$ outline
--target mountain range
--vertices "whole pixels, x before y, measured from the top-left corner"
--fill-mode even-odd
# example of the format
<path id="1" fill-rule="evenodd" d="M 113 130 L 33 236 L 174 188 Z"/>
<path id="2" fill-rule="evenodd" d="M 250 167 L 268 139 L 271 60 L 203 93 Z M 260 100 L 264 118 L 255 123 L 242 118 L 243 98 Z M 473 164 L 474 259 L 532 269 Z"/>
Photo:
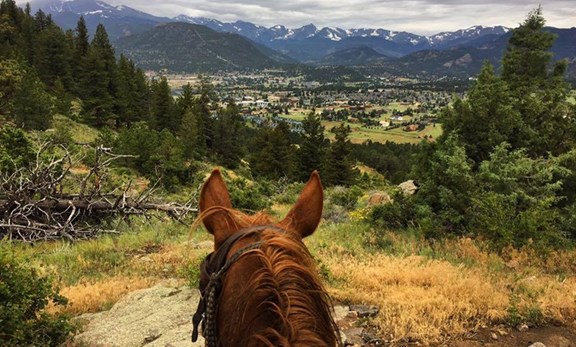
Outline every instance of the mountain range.
<path id="1" fill-rule="evenodd" d="M 267 27 L 243 21 L 228 23 L 208 18 L 180 15 L 173 18 L 155 16 L 123 5 L 115 6 L 99 0 L 37 0 L 30 3 L 34 11 L 40 9 L 51 15 L 55 22 L 65 29 L 74 29 L 80 15 L 84 16 L 90 32 L 94 32 L 98 23 L 103 23 L 118 51 L 125 53 L 141 65 L 148 68 L 162 67 L 182 71 L 203 71 L 211 66 L 213 70 L 271 67 L 281 63 L 303 63 L 317 65 L 373 65 L 383 67 L 390 71 L 418 74 L 476 74 L 484 59 L 498 63 L 507 42 L 510 29 L 502 26 L 491 27 L 475 26 L 453 32 L 444 32 L 429 36 L 425 36 L 376 28 L 345 29 L 333 27 L 320 28 L 310 24 L 297 28 L 288 28 L 282 25 Z M 559 35 L 553 50 L 557 59 L 568 58 L 576 66 L 576 28 L 568 29 L 548 28 Z M 191 51 L 199 49 L 208 50 L 202 53 Z M 167 24 L 174 22 L 181 24 Z"/>

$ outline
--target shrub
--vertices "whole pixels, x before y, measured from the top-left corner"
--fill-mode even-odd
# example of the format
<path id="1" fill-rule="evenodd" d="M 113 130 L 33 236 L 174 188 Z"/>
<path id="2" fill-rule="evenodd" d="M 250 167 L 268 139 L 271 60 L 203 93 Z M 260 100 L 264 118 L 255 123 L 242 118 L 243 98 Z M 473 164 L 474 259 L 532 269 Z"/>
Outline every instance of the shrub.
<path id="1" fill-rule="evenodd" d="M 35 159 L 35 152 L 31 141 L 27 137 L 25 133 L 20 129 L 7 125 L 0 128 L 0 171 L 11 173 L 20 168 L 28 166 Z"/>
<path id="2" fill-rule="evenodd" d="M 64 315 L 52 316 L 45 311 L 47 305 L 52 302 L 58 305 L 65 305 L 68 301 L 58 294 L 58 290 L 54 288 L 50 277 L 39 274 L 37 270 L 26 265 L 24 259 L 19 259 L 1 244 L 0 251 L 0 300 L 2 304 L 0 308 L 0 346 L 58 346 L 66 341 L 75 328 L 69 321 L 69 317 Z"/>
<path id="3" fill-rule="evenodd" d="M 368 219 L 372 225 L 381 228 L 388 228 L 392 229 L 405 228 L 411 226 L 412 222 L 415 218 L 415 206 L 412 198 L 408 197 L 398 191 L 394 196 L 392 203 L 378 205 L 374 207 Z"/>
<path id="4" fill-rule="evenodd" d="M 347 210 L 352 210 L 356 207 L 358 200 L 362 195 L 363 193 L 362 189 L 356 186 L 353 186 L 348 188 L 340 187 L 335 187 L 331 195 L 331 202 L 336 205 L 343 207 Z"/>
<path id="5" fill-rule="evenodd" d="M 232 180 L 228 185 L 231 200 L 234 207 L 241 210 L 256 211 L 264 210 L 272 205 L 272 201 L 270 197 L 272 195 L 271 189 L 266 182 L 249 181 L 242 178 L 238 178 Z"/>
<path id="6" fill-rule="evenodd" d="M 275 202 L 282 204 L 294 204 L 298 197 L 304 186 L 301 182 L 295 182 L 284 186 L 279 193 L 275 195 Z"/>

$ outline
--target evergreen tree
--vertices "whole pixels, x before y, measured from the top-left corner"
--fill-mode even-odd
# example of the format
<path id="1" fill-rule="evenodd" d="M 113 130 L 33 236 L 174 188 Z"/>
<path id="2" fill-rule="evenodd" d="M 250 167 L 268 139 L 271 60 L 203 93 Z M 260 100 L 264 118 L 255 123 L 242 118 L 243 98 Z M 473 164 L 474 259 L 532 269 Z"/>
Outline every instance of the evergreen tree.
<path id="1" fill-rule="evenodd" d="M 11 114 L 13 109 L 15 95 L 22 82 L 23 79 L 26 74 L 24 67 L 17 60 L 11 59 L 2 59 L 0 62 L 0 113 L 5 114 Z"/>
<path id="2" fill-rule="evenodd" d="M 189 179 L 189 171 L 184 164 L 182 146 L 180 140 L 171 132 L 167 128 L 159 132 L 158 139 L 159 143 L 155 154 L 152 159 L 155 160 L 155 175 L 161 179 L 165 187 L 171 188 L 184 183 Z"/>
<path id="3" fill-rule="evenodd" d="M 117 126 L 124 124 L 128 125 L 136 119 L 135 100 L 131 100 L 133 96 L 132 92 L 135 88 L 134 73 L 133 67 L 125 56 L 122 54 L 118 62 L 118 74 L 119 74 L 116 99 L 116 111 L 118 115 L 117 120 Z"/>
<path id="4" fill-rule="evenodd" d="M 131 100 L 134 104 L 135 114 L 135 121 L 141 121 L 143 120 L 150 121 L 151 117 L 150 97 L 151 93 L 149 84 L 147 79 L 144 73 L 140 68 L 136 68 L 131 60 L 130 63 L 131 67 L 134 71 L 134 76 L 133 80 L 134 84 L 134 88 L 131 92 L 132 95 Z"/>
<path id="5" fill-rule="evenodd" d="M 325 128 L 321 124 L 319 116 L 316 116 L 314 112 L 310 112 L 302 122 L 303 130 L 302 141 L 299 152 L 300 162 L 300 179 L 304 181 L 308 178 L 311 172 L 315 170 L 322 171 L 322 166 L 325 158 L 326 148 L 326 140 L 324 136 L 324 132 Z"/>
<path id="6" fill-rule="evenodd" d="M 86 69 L 79 85 L 82 91 L 82 111 L 84 120 L 89 124 L 99 127 L 112 123 L 114 119 L 112 115 L 114 104 L 114 100 L 109 91 L 109 76 L 106 72 L 104 63 L 101 59 L 98 50 L 91 47 L 85 60 L 85 65 Z"/>
<path id="7" fill-rule="evenodd" d="M 156 171 L 155 168 L 156 155 L 159 144 L 158 132 L 150 128 L 146 122 L 138 122 L 129 127 L 124 127 L 120 129 L 114 148 L 118 149 L 118 153 L 137 155 L 135 158 L 126 158 L 124 161 L 125 165 L 133 168 L 137 170 L 141 173 L 147 176 L 153 176 Z"/>
<path id="8" fill-rule="evenodd" d="M 40 9 L 36 13 L 34 17 L 36 25 L 36 31 L 39 32 L 43 31 L 48 26 L 49 22 L 48 18 L 44 12 Z"/>
<path id="9" fill-rule="evenodd" d="M 576 176 L 568 176 L 576 135 L 574 108 L 567 103 L 567 86 L 563 79 L 565 65 L 563 61 L 552 66 L 550 50 L 555 37 L 543 30 L 544 22 L 539 8 L 529 14 L 525 22 L 512 32 L 508 48 L 503 58 L 501 77 L 495 76 L 490 65 L 485 65 L 476 83 L 470 91 L 466 100 L 456 100 L 453 106 L 444 112 L 444 133 L 437 143 L 424 146 L 415 171 L 420 183 L 420 191 L 414 199 L 425 206 L 417 210 L 427 216 L 416 223 L 437 226 L 442 231 L 456 233 L 471 231 L 487 236 L 499 247 L 506 245 L 523 246 L 531 239 L 537 243 L 549 244 L 561 242 L 562 233 L 569 234 L 569 227 L 562 228 L 570 223 L 570 212 L 576 210 L 570 195 L 560 187 L 570 187 Z"/>
<path id="10" fill-rule="evenodd" d="M 576 131 L 573 120 L 576 116 L 567 101 L 569 86 L 564 80 L 564 74 L 566 70 L 566 61 L 557 62 L 551 69 L 552 55 L 549 51 L 553 44 L 555 39 L 554 35 L 543 30 L 545 22 L 540 7 L 530 13 L 524 23 L 512 31 L 507 50 L 502 60 L 502 79 L 507 83 L 514 98 L 513 108 L 520 112 L 524 124 L 521 135 L 523 142 L 519 147 L 528 147 L 528 154 L 535 157 L 546 155 L 550 153 L 557 155 L 572 149 L 576 143 Z"/>
<path id="11" fill-rule="evenodd" d="M 324 166 L 324 181 L 326 185 L 339 185 L 348 186 L 353 184 L 356 177 L 356 173 L 354 168 L 354 164 L 350 155 L 351 151 L 348 137 L 351 131 L 350 127 L 342 123 L 341 125 L 332 129 L 335 134 L 335 140 L 330 145 Z"/>
<path id="12" fill-rule="evenodd" d="M 36 47 L 34 55 L 34 64 L 41 80 L 50 88 L 54 88 L 54 83 L 59 78 L 67 90 L 71 90 L 74 83 L 72 78 L 71 69 L 69 62 L 69 58 L 72 52 L 68 50 L 67 40 L 65 35 L 60 28 L 53 24 L 40 31 L 36 40 Z"/>
<path id="13" fill-rule="evenodd" d="M 45 87 L 33 71 L 28 71 L 24 77 L 14 96 L 14 102 L 13 111 L 14 119 L 17 124 L 27 129 L 34 129 L 43 130 L 47 129 L 50 125 L 52 118 L 51 107 L 52 109 L 52 100 L 50 95 L 45 91 Z"/>
<path id="14" fill-rule="evenodd" d="M 106 125 L 111 125 L 117 123 L 117 108 L 116 99 L 118 92 L 118 73 L 113 48 L 109 42 L 107 33 L 103 25 L 99 24 L 96 30 L 95 36 L 90 45 L 86 56 L 83 61 L 82 72 L 79 83 L 80 96 L 83 101 L 83 112 L 85 120 L 90 124 L 99 127 Z"/>
<path id="15" fill-rule="evenodd" d="M 0 55 L 1 58 L 16 58 L 18 54 L 18 47 L 16 46 L 18 42 L 20 37 L 17 26 L 14 20 L 10 14 L 11 11 L 7 5 L 4 9 L 4 2 L 2 2 L 2 8 L 0 8 L 0 42 L 1 46 Z"/>
<path id="16" fill-rule="evenodd" d="M 30 6 L 28 2 L 26 5 L 25 14 L 22 19 L 22 26 L 21 30 L 22 40 L 22 52 L 26 59 L 28 65 L 32 65 L 34 60 L 35 48 L 35 39 L 37 35 L 35 22 L 33 18 L 30 13 Z"/>
<path id="17" fill-rule="evenodd" d="M 169 129 L 169 131 L 176 132 L 179 124 L 175 115 L 175 111 L 174 100 L 167 80 L 164 76 L 158 81 L 153 81 L 152 86 L 152 90 L 151 111 L 154 125 L 157 130 Z"/>
<path id="18" fill-rule="evenodd" d="M 98 58 L 103 65 L 103 73 L 105 76 L 107 84 L 106 88 L 108 93 L 113 99 L 113 105 L 110 116 L 108 117 L 116 121 L 118 116 L 118 106 L 115 101 L 118 94 L 119 74 L 114 50 L 109 41 L 108 35 L 103 24 L 99 24 L 96 29 L 95 35 L 90 45 L 90 49 Z"/>
<path id="19" fill-rule="evenodd" d="M 205 149 L 205 142 L 200 133 L 198 122 L 199 122 L 199 117 L 191 107 L 183 116 L 179 132 L 183 147 L 183 157 L 189 159 L 189 158 L 200 159 L 201 157 L 201 151 Z"/>
<path id="20" fill-rule="evenodd" d="M 521 120 L 519 112 L 513 108 L 511 94 L 506 84 L 495 75 L 491 64 L 486 61 L 475 84 L 468 93 L 468 98 L 464 100 L 458 98 L 451 107 L 446 108 L 443 112 L 443 134 L 439 139 L 439 143 L 443 141 L 454 133 L 459 134 L 468 155 L 478 166 L 481 161 L 488 159 L 490 154 L 496 146 L 505 141 L 518 145 L 520 140 L 516 138 L 521 126 Z"/>
<path id="21" fill-rule="evenodd" d="M 118 64 L 118 72 L 119 76 L 118 83 L 118 87 L 116 99 L 117 106 L 116 107 L 118 116 L 117 121 L 117 125 L 125 124 L 129 125 L 134 122 L 143 121 L 151 121 L 150 110 L 150 91 L 147 79 L 142 70 L 135 67 L 134 63 L 121 54 Z"/>
<path id="22" fill-rule="evenodd" d="M 215 124 L 212 115 L 212 106 L 216 99 L 213 88 L 209 80 L 200 75 L 200 81 L 199 96 L 194 98 L 192 87 L 188 84 L 184 86 L 182 94 L 177 101 L 177 112 L 181 117 L 180 134 L 184 140 L 185 156 L 199 159 L 207 156 L 210 150 L 215 150 L 214 139 L 215 136 L 214 131 Z"/>
<path id="23" fill-rule="evenodd" d="M 66 116 L 70 116 L 71 110 L 71 99 L 64 86 L 64 85 L 59 77 L 54 84 L 53 90 L 53 94 L 55 98 L 54 105 L 54 112 Z"/>
<path id="24" fill-rule="evenodd" d="M 214 149 L 214 127 L 212 115 L 212 109 L 214 104 L 218 101 L 213 87 L 209 79 L 200 75 L 200 81 L 199 96 L 196 100 L 194 107 L 194 111 L 199 117 L 198 124 L 201 135 L 204 139 L 206 149 Z"/>
<path id="25" fill-rule="evenodd" d="M 89 73 L 87 64 L 87 60 L 89 51 L 89 43 L 88 30 L 83 16 L 81 16 L 74 31 L 73 50 L 72 58 L 74 63 L 72 65 L 72 71 L 76 84 L 76 96 L 83 97 L 89 92 L 83 89 L 85 83 L 85 79 L 89 79 Z"/>
<path id="26" fill-rule="evenodd" d="M 76 30 L 75 28 L 74 54 L 75 60 L 79 63 L 88 53 L 89 45 L 89 38 L 88 31 L 85 20 L 83 16 L 81 16 L 77 23 Z"/>
<path id="27" fill-rule="evenodd" d="M 241 134 L 243 125 L 242 119 L 239 113 L 240 111 L 232 98 L 226 108 L 220 111 L 215 122 L 215 131 L 214 152 L 216 162 L 228 168 L 233 169 L 237 168 L 240 162 L 242 154 L 242 146 L 240 134 Z"/>
<path id="28" fill-rule="evenodd" d="M 255 175 L 272 179 L 278 179 L 286 177 L 293 179 L 297 168 L 297 164 L 293 146 L 290 140 L 290 130 L 287 122 L 279 122 L 273 129 L 271 125 L 264 126 L 258 133 L 255 139 L 254 148 L 259 149 L 252 153 L 250 159 L 250 163 L 252 171 Z"/>
<path id="29" fill-rule="evenodd" d="M 35 155 L 35 151 L 31 141 L 26 137 L 26 133 L 22 130 L 9 125 L 6 125 L 0 128 L 0 172 L 11 173 L 19 169 L 26 167 L 33 162 Z"/>
<path id="30" fill-rule="evenodd" d="M 177 100 L 178 112 L 180 113 L 181 117 L 187 112 L 194 107 L 194 96 L 193 89 L 190 83 L 188 83 L 182 87 L 182 92 L 180 96 L 179 96 Z"/>

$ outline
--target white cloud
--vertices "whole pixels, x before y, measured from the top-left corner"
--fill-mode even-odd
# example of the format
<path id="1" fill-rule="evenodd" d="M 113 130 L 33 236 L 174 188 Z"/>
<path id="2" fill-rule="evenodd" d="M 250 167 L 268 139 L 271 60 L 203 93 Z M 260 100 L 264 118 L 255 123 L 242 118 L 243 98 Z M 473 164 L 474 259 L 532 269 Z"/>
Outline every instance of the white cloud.
<path id="1" fill-rule="evenodd" d="M 297 27 L 311 23 L 321 26 L 333 26 L 343 28 L 351 28 L 368 27 L 411 32 L 419 34 L 429 34 L 466 28 L 475 25 L 501 25 L 515 27 L 525 19 L 529 11 L 536 8 L 541 4 L 548 25 L 563 28 L 575 26 L 576 10 L 576 0 L 570 0 L 489 0 L 485 1 L 471 0 L 411 0 L 407 1 L 389 0 L 296 0 L 284 1 L 262 0 L 164 0 L 160 1 L 140 0 L 102 0 L 115 5 L 126 5 L 155 15 L 172 17 L 181 14 L 213 18 L 223 21 L 243 20 L 266 26 L 280 24 L 290 27 Z"/>

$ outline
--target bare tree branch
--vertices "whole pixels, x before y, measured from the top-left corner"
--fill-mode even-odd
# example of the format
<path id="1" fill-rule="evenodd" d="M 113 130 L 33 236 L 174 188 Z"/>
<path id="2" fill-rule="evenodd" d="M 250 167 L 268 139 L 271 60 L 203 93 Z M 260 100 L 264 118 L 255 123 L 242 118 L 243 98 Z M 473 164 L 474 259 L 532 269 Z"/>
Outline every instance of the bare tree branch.
<path id="1" fill-rule="evenodd" d="M 197 197 L 184 204 L 172 203 L 156 203 L 151 201 L 152 195 L 158 185 L 158 181 L 149 189 L 142 192 L 136 198 L 130 197 L 128 193 L 132 186 L 132 181 L 124 187 L 116 186 L 107 191 L 104 182 L 109 172 L 109 166 L 115 160 L 134 156 L 120 155 L 112 153 L 111 149 L 101 146 L 96 149 L 96 161 L 80 181 L 78 193 L 63 192 L 64 181 L 69 178 L 74 162 L 67 148 L 62 146 L 57 148 L 64 155 L 48 154 L 53 148 L 46 142 L 41 144 L 36 154 L 36 161 L 27 168 L 21 168 L 11 173 L 0 173 L 0 236 L 30 242 L 41 240 L 67 239 L 71 241 L 90 238 L 102 233 L 119 233 L 115 230 L 106 230 L 101 227 L 103 221 L 115 217 L 142 216 L 150 220 L 150 212 L 156 211 L 165 213 L 176 221 L 184 224 L 183 219 L 186 215 L 197 212 Z"/>

